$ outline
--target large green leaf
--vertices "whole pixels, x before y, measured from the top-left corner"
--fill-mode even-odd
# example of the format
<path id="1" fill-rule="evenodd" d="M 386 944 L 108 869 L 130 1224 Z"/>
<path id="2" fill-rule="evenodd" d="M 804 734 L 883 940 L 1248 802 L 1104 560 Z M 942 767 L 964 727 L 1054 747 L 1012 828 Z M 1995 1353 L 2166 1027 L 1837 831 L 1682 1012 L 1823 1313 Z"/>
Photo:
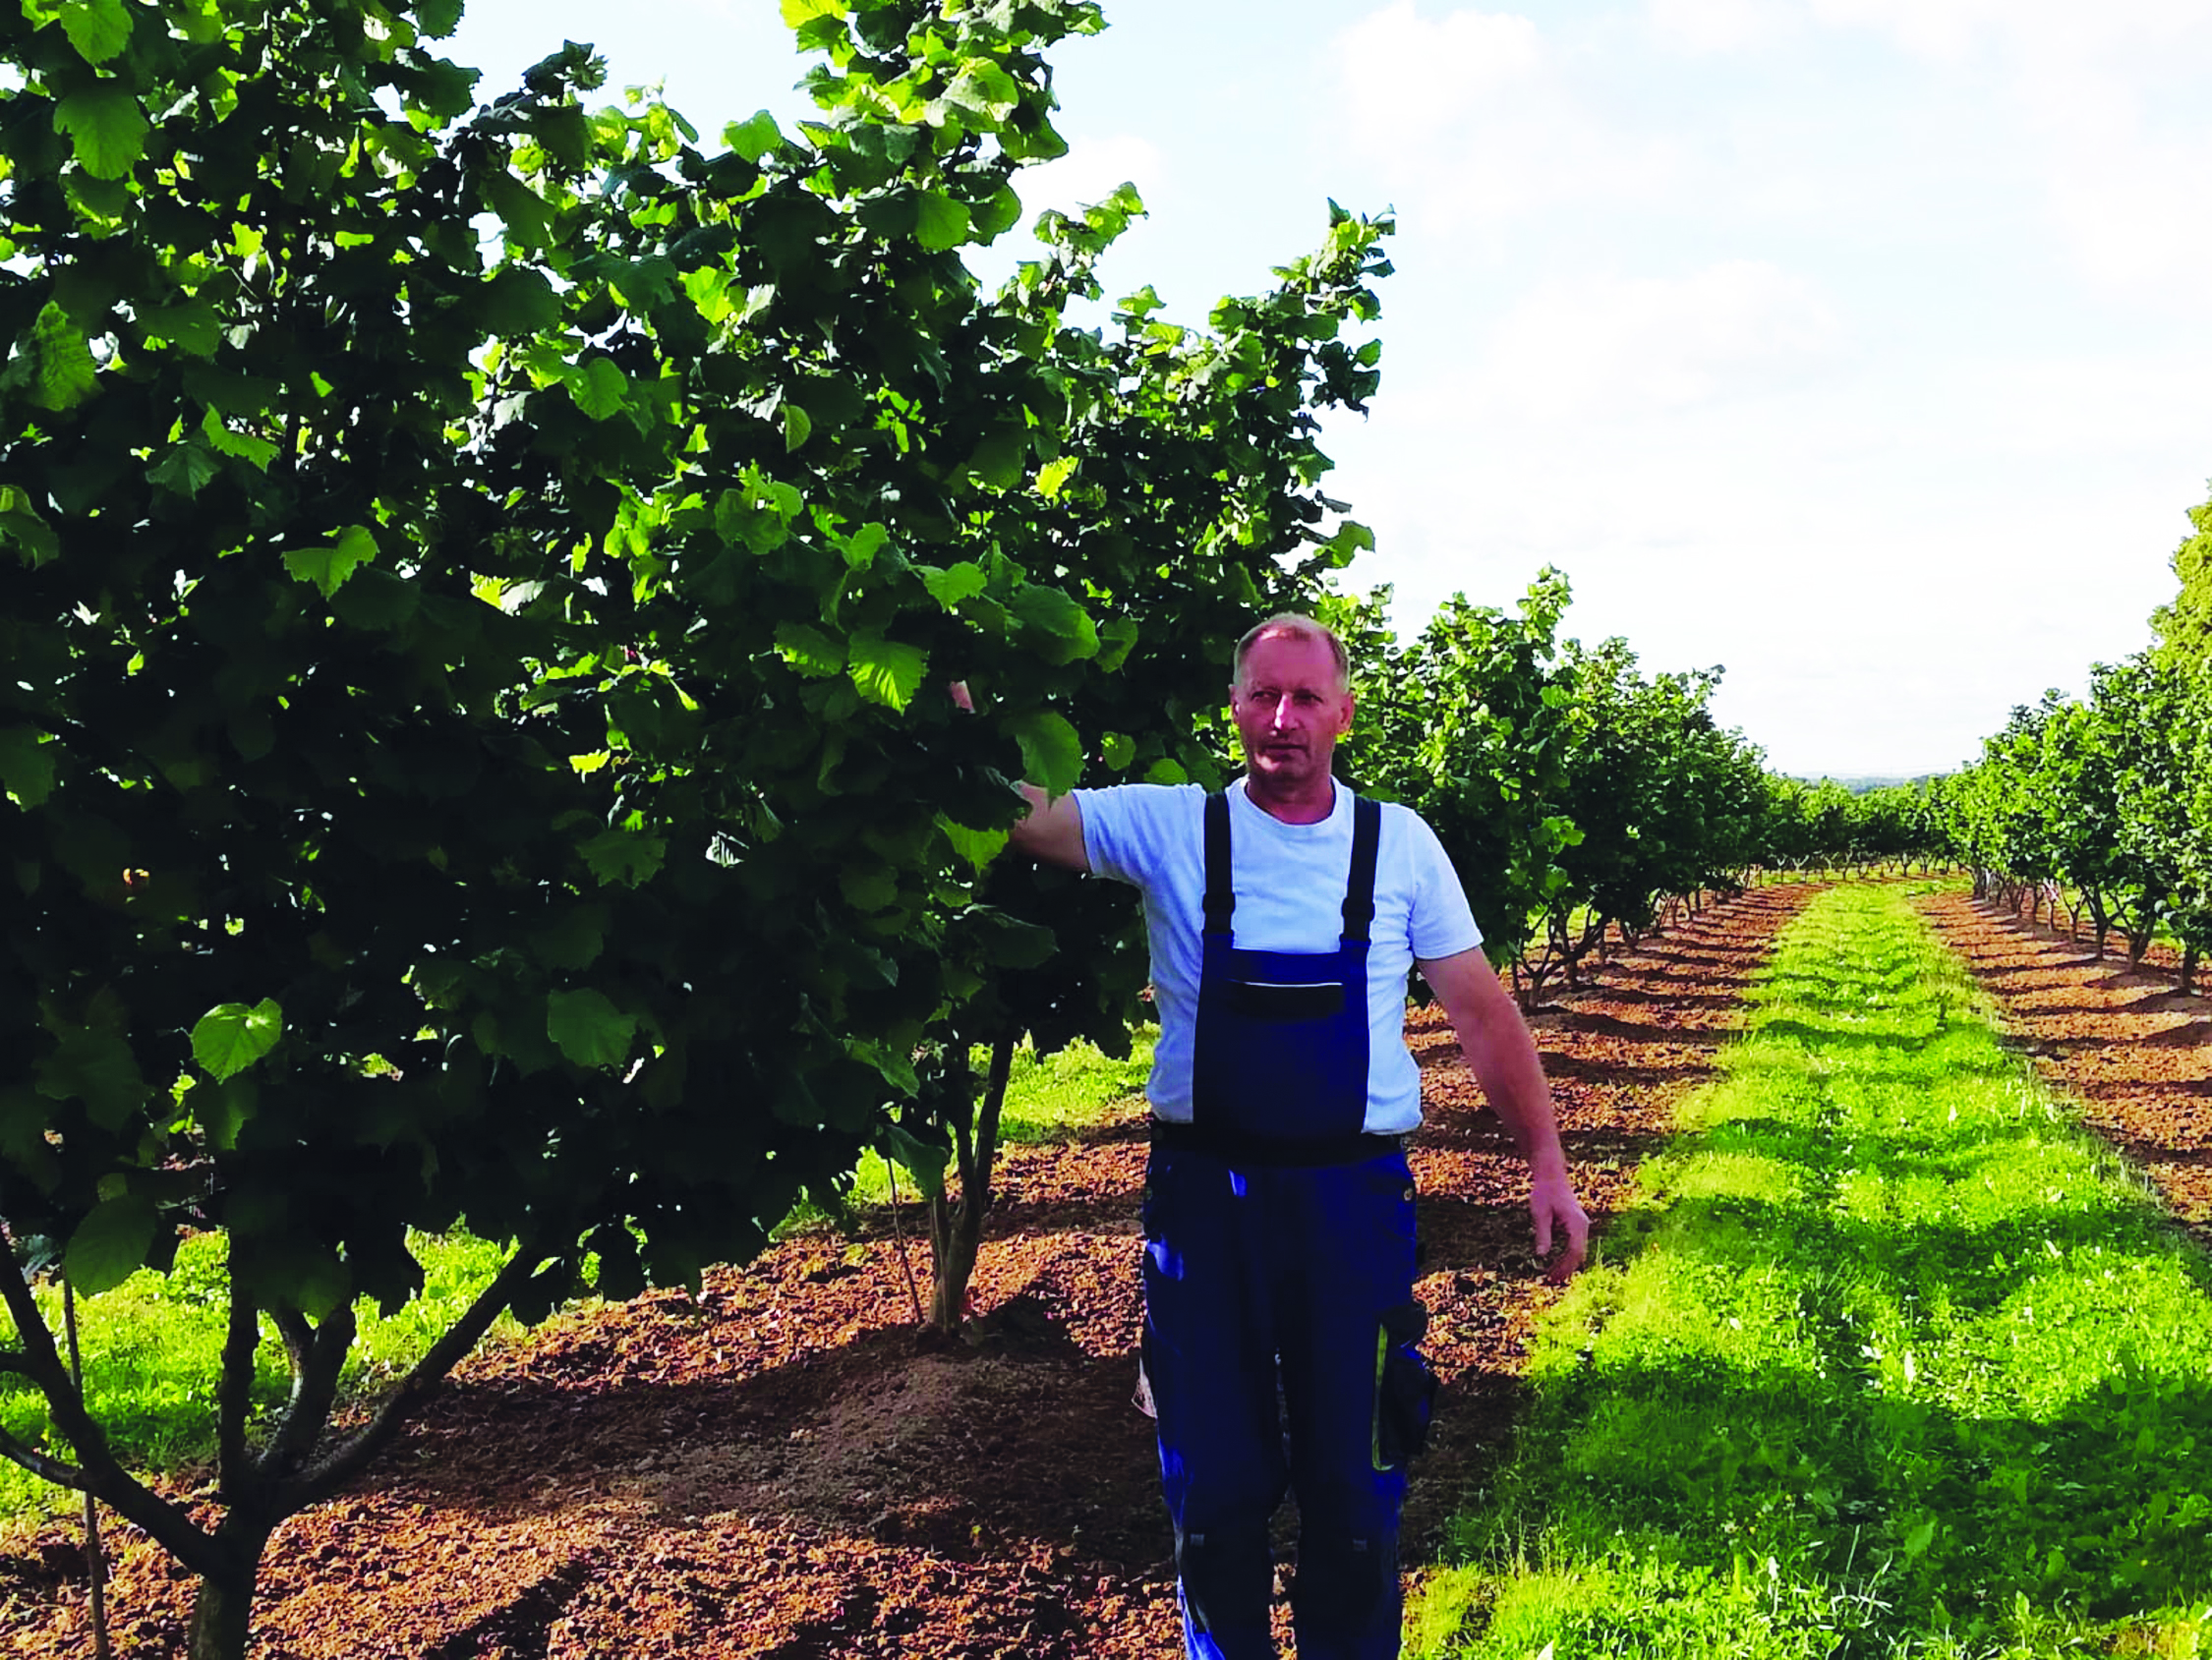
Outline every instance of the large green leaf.
<path id="1" fill-rule="evenodd" d="M 548 1001 L 547 1034 L 566 1058 L 581 1066 L 604 1067 L 618 1065 L 624 1059 L 637 1029 L 637 1017 L 616 1008 L 603 993 L 590 989 L 553 992 Z"/>
<path id="2" fill-rule="evenodd" d="M 211 357 L 222 342 L 223 315 L 212 303 L 204 299 L 193 299 L 161 308 L 145 318 L 146 332 L 149 339 L 169 343 L 186 355 L 202 358 Z"/>
<path id="3" fill-rule="evenodd" d="M 634 887 L 651 880 L 663 866 L 668 845 L 666 837 L 634 833 L 611 827 L 577 846 L 579 853 L 602 883 L 621 883 Z"/>
<path id="4" fill-rule="evenodd" d="M 61 25 L 78 53 L 92 64 L 104 64 L 122 53 L 131 38 L 133 22 L 130 10 L 122 0 L 65 0 L 60 9 Z"/>
<path id="5" fill-rule="evenodd" d="M 51 1099 L 83 1101 L 94 1122 L 104 1129 L 117 1129 L 145 1105 L 150 1094 L 125 1033 L 107 1024 L 69 1028 L 61 1033 L 55 1051 L 35 1063 L 34 1072 L 38 1093 Z"/>
<path id="6" fill-rule="evenodd" d="M 846 868 L 839 874 L 840 891 L 855 909 L 865 914 L 871 914 L 889 909 L 898 902 L 900 891 L 898 871 L 871 864 Z"/>
<path id="7" fill-rule="evenodd" d="M 479 315 L 483 326 L 492 333 L 510 337 L 534 334 L 555 326 L 561 315 L 561 302 L 542 271 L 526 267 L 510 266 L 497 272 L 485 286 Z"/>
<path id="8" fill-rule="evenodd" d="M 19 485 L 0 485 L 0 535 L 17 547 L 22 558 L 34 569 L 57 556 L 60 550 L 59 536 L 39 511 L 30 493 Z"/>
<path id="9" fill-rule="evenodd" d="M 1033 969 L 1041 966 L 1051 958 L 1058 944 L 1053 930 L 985 906 L 976 906 L 968 915 L 976 927 L 985 960 L 997 967 L 1012 969 Z"/>
<path id="10" fill-rule="evenodd" d="M 108 180 L 124 179 L 143 155 L 149 125 L 138 100 L 121 81 L 100 80 L 60 100 L 53 119 L 55 130 L 71 138 L 78 162 L 94 178 Z"/>
<path id="11" fill-rule="evenodd" d="M 1021 200 L 1010 184 L 1005 186 L 983 202 L 971 204 L 967 210 L 972 234 L 979 241 L 987 244 L 1019 222 L 1022 209 Z"/>
<path id="12" fill-rule="evenodd" d="M 724 142 L 747 161 L 755 162 L 784 142 L 776 121 L 769 111 L 762 109 L 745 121 L 730 124 L 724 129 Z"/>
<path id="13" fill-rule="evenodd" d="M 606 906 L 593 904 L 572 906 L 530 936 L 530 947 L 539 960 L 550 967 L 578 971 L 588 967 L 603 952 L 608 914 Z"/>
<path id="14" fill-rule="evenodd" d="M 601 356 L 575 368 L 564 379 L 568 392 L 579 409 L 593 420 L 607 420 L 627 406 L 629 394 L 628 379 L 611 360 Z"/>
<path id="15" fill-rule="evenodd" d="M 994 488 L 1009 489 L 1020 483 L 1028 454 L 1026 432 L 1019 426 L 1007 425 L 992 429 L 980 442 L 967 464 L 967 471 L 983 484 Z"/>
<path id="16" fill-rule="evenodd" d="M 921 246 L 933 252 L 944 252 L 960 246 L 968 237 L 969 217 L 966 208 L 951 197 L 939 192 L 923 193 L 918 201 L 914 235 Z"/>
<path id="17" fill-rule="evenodd" d="M 965 65 L 943 94 L 945 103 L 996 122 L 1005 120 L 1019 103 L 1020 92 L 1017 84 L 1000 65 L 983 58 L 975 58 Z"/>
<path id="18" fill-rule="evenodd" d="M 1056 797 L 1074 789 L 1080 778 L 1083 765 L 1081 743 L 1074 726 L 1055 711 L 1045 710 L 1031 713 L 1016 722 L 1015 733 L 1023 758 L 1025 777 Z"/>
<path id="19" fill-rule="evenodd" d="M 811 678 L 828 678 L 844 671 L 846 664 L 846 649 L 816 628 L 804 623 L 785 622 L 777 625 L 774 638 L 779 654 L 794 670 Z"/>
<path id="20" fill-rule="evenodd" d="M 225 1080 L 265 1057 L 280 1039 L 283 1024 L 281 1007 L 272 1000 L 265 1000 L 254 1006 L 236 1002 L 219 1004 L 207 1011 L 193 1027 L 192 1044 L 195 1060 L 217 1080 Z"/>
<path id="21" fill-rule="evenodd" d="M 209 408 L 203 419 L 202 429 L 215 450 L 246 461 L 258 470 L 264 473 L 279 451 L 278 444 L 254 434 L 232 430 L 215 409 Z"/>
<path id="22" fill-rule="evenodd" d="M 504 224 L 513 243 L 525 249 L 543 249 L 553 241 L 552 210 L 547 200 L 525 183 L 502 167 L 488 173 L 486 187 L 494 210 Z"/>
<path id="23" fill-rule="evenodd" d="M 937 1143 L 923 1141 L 896 1122 L 886 1121 L 879 1127 L 876 1148 L 880 1156 L 909 1173 L 923 1199 L 935 1199 L 943 1190 L 944 1173 L 951 1157 L 951 1148 Z"/>
<path id="24" fill-rule="evenodd" d="M 150 1200 L 126 1193 L 100 1202 L 87 1214 L 70 1237 L 65 1256 L 65 1269 L 71 1285 L 80 1295 L 96 1295 L 121 1284 L 145 1264 L 158 1226 L 158 1213 Z"/>
<path id="25" fill-rule="evenodd" d="M 96 368 L 84 332 L 59 304 L 49 301 L 42 309 L 29 330 L 19 342 L 15 360 L 7 366 L 6 384 L 21 387 L 31 405 L 60 413 L 76 408 L 97 390 Z"/>
<path id="26" fill-rule="evenodd" d="M 1010 835 L 1006 830 L 975 830 L 940 815 L 938 823 L 956 854 L 979 871 L 988 866 L 1009 843 Z"/>
<path id="27" fill-rule="evenodd" d="M 313 583 L 327 600 L 350 578 L 359 566 L 376 559 L 378 548 L 374 536 L 363 526 L 350 526 L 341 531 L 335 544 L 286 551 L 282 557 L 286 568 L 297 581 Z"/>
<path id="28" fill-rule="evenodd" d="M 1099 648 L 1098 630 L 1086 610 L 1061 590 L 1040 584 L 1027 584 L 1013 597 L 1012 607 L 1024 626 L 1025 641 L 1052 664 L 1061 665 L 1096 656 Z"/>
<path id="29" fill-rule="evenodd" d="M 206 445 L 196 437 L 174 445 L 163 459 L 147 471 L 148 482 L 159 487 L 189 497 L 194 496 L 221 471 L 221 462 Z"/>
<path id="30" fill-rule="evenodd" d="M 40 741 L 40 733 L 26 727 L 0 728 L 0 788 L 25 808 L 42 805 L 52 790 L 55 776 L 54 760 L 57 750 Z"/>
<path id="31" fill-rule="evenodd" d="M 927 670 L 928 653 L 921 648 L 871 634 L 857 634 L 848 642 L 846 671 L 857 690 L 869 701 L 896 711 L 904 711 L 919 688 Z"/>
<path id="32" fill-rule="evenodd" d="M 947 568 L 917 567 L 930 594 L 945 610 L 952 611 L 963 601 L 982 593 L 988 585 L 988 578 L 980 566 L 970 561 L 963 561 Z"/>

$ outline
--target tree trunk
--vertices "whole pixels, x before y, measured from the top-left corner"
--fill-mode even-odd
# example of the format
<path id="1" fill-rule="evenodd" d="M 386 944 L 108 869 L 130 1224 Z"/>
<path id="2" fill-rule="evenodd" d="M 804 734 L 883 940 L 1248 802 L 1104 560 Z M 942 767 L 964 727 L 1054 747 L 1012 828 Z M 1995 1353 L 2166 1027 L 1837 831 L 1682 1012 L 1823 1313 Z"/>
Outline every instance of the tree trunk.
<path id="1" fill-rule="evenodd" d="M 2182 996 L 2191 995 L 2198 956 L 2198 947 L 2192 943 L 2183 945 L 2177 989 Z"/>
<path id="2" fill-rule="evenodd" d="M 238 1558 L 230 1573 L 204 1575 L 200 1578 L 193 1607 L 187 1645 L 188 1660 L 246 1660 L 258 1573 L 269 1529 L 234 1528 L 235 1513 L 217 1530 L 217 1535 Z"/>
<path id="3" fill-rule="evenodd" d="M 983 1091 L 971 1132 L 967 1126 L 955 1123 L 960 1191 L 957 1202 L 949 1192 L 941 1192 L 931 1201 L 932 1286 L 929 1329 L 944 1337 L 958 1336 L 964 1318 L 968 1288 L 991 1197 L 991 1183 L 1001 1112 L 1019 1032 L 1007 1032 L 994 1042 Z"/>

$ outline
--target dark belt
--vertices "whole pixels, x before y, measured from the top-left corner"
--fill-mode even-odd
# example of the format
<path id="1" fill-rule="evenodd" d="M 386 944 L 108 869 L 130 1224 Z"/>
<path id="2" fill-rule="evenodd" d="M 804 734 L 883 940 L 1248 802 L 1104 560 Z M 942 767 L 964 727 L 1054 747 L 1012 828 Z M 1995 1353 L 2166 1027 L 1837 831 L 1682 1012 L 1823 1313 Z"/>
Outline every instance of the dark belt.
<path id="1" fill-rule="evenodd" d="M 1151 1145 L 1169 1150 L 1195 1152 L 1232 1162 L 1263 1167 L 1315 1168 L 1355 1165 L 1405 1150 L 1407 1135 L 1363 1133 L 1308 1138 L 1271 1137 L 1239 1130 L 1229 1130 L 1152 1117 L 1150 1121 Z"/>

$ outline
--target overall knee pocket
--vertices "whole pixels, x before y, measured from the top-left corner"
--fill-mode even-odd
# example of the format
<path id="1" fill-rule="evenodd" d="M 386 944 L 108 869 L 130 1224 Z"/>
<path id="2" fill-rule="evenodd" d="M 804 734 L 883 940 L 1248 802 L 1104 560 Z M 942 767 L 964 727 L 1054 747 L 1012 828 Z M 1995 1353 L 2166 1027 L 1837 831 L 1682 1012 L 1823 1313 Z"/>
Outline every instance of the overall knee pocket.
<path id="1" fill-rule="evenodd" d="M 1397 1571 L 1396 1539 L 1392 1534 L 1364 1535 L 1308 1529 L 1301 1538 L 1298 1571 L 1292 1598 L 1299 1620 L 1321 1629 L 1358 1628 L 1374 1609 Z"/>
<path id="2" fill-rule="evenodd" d="M 1257 1529 L 1188 1530 L 1177 1538 L 1176 1561 L 1187 1609 L 1195 1630 L 1204 1631 L 1265 1628 L 1273 1586 L 1272 1559 L 1264 1523 Z"/>

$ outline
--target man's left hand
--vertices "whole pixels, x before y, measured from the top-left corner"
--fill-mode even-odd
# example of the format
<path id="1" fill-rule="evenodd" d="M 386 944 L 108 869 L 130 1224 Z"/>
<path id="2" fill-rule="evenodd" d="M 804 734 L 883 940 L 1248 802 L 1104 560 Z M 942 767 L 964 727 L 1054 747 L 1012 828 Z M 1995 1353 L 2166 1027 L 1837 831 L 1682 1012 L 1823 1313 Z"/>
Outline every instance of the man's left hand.
<path id="1" fill-rule="evenodd" d="M 1530 1201 L 1538 1257 L 1549 1257 L 1553 1247 L 1555 1224 L 1565 1231 L 1565 1248 L 1545 1272 L 1548 1284 L 1565 1284 L 1587 1260 L 1589 1220 L 1576 1196 L 1571 1181 L 1563 1174 L 1537 1177 L 1532 1183 Z"/>

